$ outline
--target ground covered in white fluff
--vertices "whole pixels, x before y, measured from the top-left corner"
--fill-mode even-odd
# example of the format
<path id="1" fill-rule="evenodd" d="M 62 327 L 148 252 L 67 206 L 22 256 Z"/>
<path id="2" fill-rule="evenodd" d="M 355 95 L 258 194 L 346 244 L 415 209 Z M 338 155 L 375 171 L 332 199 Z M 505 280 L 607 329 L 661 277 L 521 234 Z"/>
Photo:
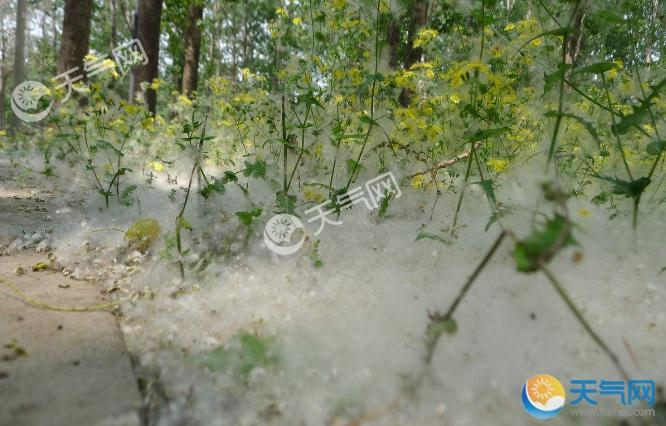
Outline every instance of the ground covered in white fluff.
<path id="1" fill-rule="evenodd" d="M 53 188 L 63 207 L 53 235 L 58 260 L 74 277 L 100 277 L 112 295 L 122 301 L 121 326 L 135 360 L 154 424 L 259 425 L 484 425 L 540 424 L 523 412 L 519 391 L 527 378 L 538 373 L 550 373 L 566 383 L 572 378 L 620 378 L 612 363 L 586 333 L 543 275 L 517 273 L 510 240 L 505 242 L 456 311 L 457 333 L 442 336 L 430 366 L 424 366 L 424 337 L 429 311 L 446 310 L 500 231 L 496 224 L 484 231 L 490 212 L 483 192 L 475 185 L 468 187 L 455 239 L 441 229 L 450 226 L 459 195 L 445 189 L 432 212 L 434 192 L 404 187 L 402 196 L 392 202 L 384 219 L 358 205 L 341 215 L 342 226 L 327 226 L 320 237 L 319 254 L 323 267 L 313 266 L 312 241 L 292 257 L 275 256 L 262 242 L 263 226 L 270 217 L 274 191 L 269 182 L 251 181 L 251 199 L 264 211 L 248 237 L 233 213 L 250 208 L 249 200 L 236 188 L 205 201 L 197 197 L 185 213 L 194 230 L 186 239 L 189 263 L 200 266 L 213 259 L 201 272 L 190 271 L 187 281 L 181 282 L 173 263 L 158 256 L 162 242 L 145 255 L 126 247 L 121 231 L 138 219 L 152 217 L 160 221 L 164 233 L 171 232 L 182 195 L 171 201 L 165 175 L 149 183 L 136 181 L 138 202 L 128 208 L 114 204 L 108 212 L 83 176 L 70 175 Z M 666 261 L 663 255 L 666 230 L 662 208 L 645 203 L 637 233 L 632 232 L 628 200 L 617 212 L 577 199 L 569 200 L 578 246 L 566 249 L 550 265 L 597 332 L 605 339 L 634 378 L 649 378 L 666 385 Z M 498 188 L 497 198 L 514 209 L 504 220 L 504 226 L 522 237 L 529 231 L 539 193 L 537 168 L 507 172 Z M 622 418 L 575 418 L 563 412 L 551 424 L 619 424 Z M 422 227 L 448 242 L 415 238 Z"/>

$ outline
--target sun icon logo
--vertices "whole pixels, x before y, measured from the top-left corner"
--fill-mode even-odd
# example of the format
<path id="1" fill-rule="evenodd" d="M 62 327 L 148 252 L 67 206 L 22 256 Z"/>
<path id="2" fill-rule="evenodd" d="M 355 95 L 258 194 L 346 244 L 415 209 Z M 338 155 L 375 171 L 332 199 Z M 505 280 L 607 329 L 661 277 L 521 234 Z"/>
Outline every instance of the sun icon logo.
<path id="1" fill-rule="evenodd" d="M 42 97 L 49 96 L 49 89 L 43 84 L 36 81 L 25 81 L 20 84 L 13 90 L 11 100 L 11 107 L 17 117 L 26 122 L 36 122 L 41 120 L 46 117 L 50 111 L 52 106 L 52 101 L 41 111 L 31 112 L 41 107 L 39 102 Z"/>
<path id="2" fill-rule="evenodd" d="M 553 417 L 558 414 L 565 403 L 566 395 L 563 386 L 559 380 L 553 376 L 546 374 L 540 374 L 530 377 L 522 387 L 521 398 L 524 407 L 527 412 L 534 417 L 540 419 L 548 419 Z"/>
<path id="3" fill-rule="evenodd" d="M 273 239 L 282 241 L 288 240 L 295 227 L 293 220 L 289 217 L 279 216 L 270 226 L 271 235 L 276 238 Z"/>
<path id="4" fill-rule="evenodd" d="M 276 254 L 284 256 L 294 254 L 303 246 L 305 239 L 304 235 L 295 243 L 291 241 L 291 237 L 297 229 L 303 229 L 304 227 L 301 221 L 295 216 L 287 214 L 279 214 L 272 217 L 266 224 L 264 230 L 264 241 L 267 247 Z"/>
<path id="5" fill-rule="evenodd" d="M 553 395 L 554 389 L 553 385 L 549 379 L 540 376 L 537 380 L 532 383 L 529 392 L 530 396 L 540 401 L 544 401 L 549 399 Z"/>

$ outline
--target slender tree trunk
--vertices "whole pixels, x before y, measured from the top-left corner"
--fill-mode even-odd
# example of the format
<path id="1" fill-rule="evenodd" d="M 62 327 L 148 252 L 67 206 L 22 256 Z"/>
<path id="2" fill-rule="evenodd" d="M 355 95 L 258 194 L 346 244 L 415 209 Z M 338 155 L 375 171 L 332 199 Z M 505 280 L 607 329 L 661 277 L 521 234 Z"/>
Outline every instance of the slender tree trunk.
<path id="1" fill-rule="evenodd" d="M 232 35 L 233 33 L 232 40 L 232 77 L 235 82 L 237 78 L 238 71 L 237 66 L 237 17 L 236 13 L 232 13 Z"/>
<path id="2" fill-rule="evenodd" d="M 411 12 L 408 39 L 408 44 L 403 68 L 408 69 L 417 62 L 420 61 L 423 53 L 422 49 L 413 46 L 414 41 L 420 29 L 426 25 L 428 14 L 428 0 L 414 0 Z M 399 97 L 400 104 L 404 107 L 408 106 L 413 96 L 412 90 L 407 89 L 403 89 Z"/>
<path id="3" fill-rule="evenodd" d="M 399 55 L 400 33 L 400 26 L 398 22 L 392 21 L 389 25 L 388 34 L 389 56 L 389 65 L 394 69 L 398 68 L 399 62 Z"/>
<path id="4" fill-rule="evenodd" d="M 65 4 L 62 33 L 61 46 L 58 68 L 58 73 L 62 73 L 79 66 L 76 74 L 83 73 L 83 60 L 89 49 L 89 39 L 92 9 L 92 0 L 65 0 Z"/>
<path id="5" fill-rule="evenodd" d="M 6 86 L 8 77 L 6 61 L 6 37 L 3 32 L 0 42 L 0 128 L 5 128 L 6 123 L 5 120 L 6 115 L 5 104 Z"/>
<path id="6" fill-rule="evenodd" d="M 15 40 L 13 68 L 13 83 L 12 88 L 14 88 L 25 80 L 25 48 L 26 28 L 27 0 L 17 0 L 16 7 L 16 17 Z M 10 125 L 12 128 L 16 127 L 20 124 L 20 120 L 15 115 L 11 115 L 10 121 Z"/>
<path id="7" fill-rule="evenodd" d="M 250 58 L 249 53 L 250 48 L 249 37 L 249 24 L 248 13 L 245 8 L 243 11 L 243 30 L 242 53 L 242 61 L 243 67 L 248 67 L 249 59 Z"/>
<path id="8" fill-rule="evenodd" d="M 117 6 L 115 0 L 110 0 L 111 18 L 111 25 L 110 46 L 111 50 L 117 46 Z"/>
<path id="9" fill-rule="evenodd" d="M 131 33 L 133 39 L 138 39 L 139 14 L 139 10 L 141 6 L 141 0 L 136 0 L 136 3 L 134 11 L 132 15 L 132 25 L 129 24 L 129 18 L 126 18 L 126 22 Z M 128 99 L 129 103 L 134 103 L 137 86 L 137 70 L 135 67 L 131 72 L 129 77 Z M 124 2 L 122 2 L 121 7 L 123 11 L 124 18 L 126 15 L 124 11 Z"/>
<path id="10" fill-rule="evenodd" d="M 572 24 L 574 31 L 567 36 L 565 51 L 565 64 L 572 65 L 574 64 L 581 50 L 583 40 L 582 35 L 582 23 L 583 23 L 586 11 L 586 6 L 585 1 L 582 1 L 575 13 Z M 567 72 L 568 76 L 571 72 L 570 70 Z"/>
<path id="11" fill-rule="evenodd" d="M 58 42 L 57 19 L 57 6 L 55 2 L 56 1 L 52 1 L 51 18 L 52 43 L 52 52 L 58 52 Z"/>
<path id="12" fill-rule="evenodd" d="M 136 85 L 145 82 L 149 83 L 158 77 L 159 46 L 162 5 L 162 0 L 141 0 L 139 9 L 138 30 L 138 37 L 147 54 L 148 62 L 146 65 L 140 64 L 136 70 Z M 154 114 L 156 113 L 156 107 L 157 99 L 155 90 L 151 89 L 148 86 L 145 91 L 145 98 L 149 111 Z"/>
<path id="13" fill-rule="evenodd" d="M 13 86 L 15 87 L 25 80 L 25 48 L 26 26 L 27 0 L 17 0 L 16 7 L 16 20 L 15 37 L 14 60 L 13 72 L 14 76 Z"/>
<path id="14" fill-rule="evenodd" d="M 201 23 L 204 7 L 203 3 L 198 0 L 191 0 L 188 12 L 188 26 L 185 33 L 183 51 L 184 55 L 183 68 L 183 72 L 182 93 L 189 97 L 197 90 L 198 80 L 198 69 L 200 56 L 201 34 Z"/>
<path id="15" fill-rule="evenodd" d="M 657 11 L 659 7 L 659 0 L 652 0 L 652 9 L 650 15 L 648 30 L 647 44 L 645 61 L 649 68 L 652 62 L 653 43 L 654 44 L 657 29 L 655 28 L 655 24 L 657 15 Z"/>
<path id="16" fill-rule="evenodd" d="M 212 2 L 212 8 L 211 12 L 212 16 L 211 31 L 211 37 L 208 48 L 209 48 L 208 56 L 207 71 L 209 75 L 213 75 L 217 76 L 216 67 L 218 58 L 217 47 L 217 43 L 218 41 L 217 36 L 219 31 L 218 28 L 218 12 L 219 4 L 217 0 Z"/>

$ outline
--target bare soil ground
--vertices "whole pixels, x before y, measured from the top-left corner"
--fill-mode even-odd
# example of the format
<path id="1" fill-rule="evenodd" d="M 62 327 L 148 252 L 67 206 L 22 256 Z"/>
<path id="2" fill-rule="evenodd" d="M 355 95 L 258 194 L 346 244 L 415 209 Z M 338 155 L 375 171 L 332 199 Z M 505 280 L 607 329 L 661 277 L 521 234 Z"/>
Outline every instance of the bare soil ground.
<path id="1" fill-rule="evenodd" d="M 110 312 L 58 312 L 32 306 L 23 301 L 4 284 L 0 283 L 0 426 L 38 425 L 137 425 L 141 423 L 138 415 L 141 399 L 128 353 L 114 315 Z M 40 262 L 49 264 L 48 254 L 26 250 L 0 257 L 0 280 L 12 283 L 21 291 L 33 299 L 53 305 L 69 307 L 97 305 L 108 301 L 95 282 L 73 280 L 54 269 L 32 271 L 33 266 Z M 53 194 L 34 182 L 18 182 L 14 170 L 8 170 L 5 164 L 0 164 L 0 244 L 6 245 L 16 238 L 36 232 L 47 232 L 52 223 Z M 16 273 L 19 267 L 25 271 L 21 276 Z"/>

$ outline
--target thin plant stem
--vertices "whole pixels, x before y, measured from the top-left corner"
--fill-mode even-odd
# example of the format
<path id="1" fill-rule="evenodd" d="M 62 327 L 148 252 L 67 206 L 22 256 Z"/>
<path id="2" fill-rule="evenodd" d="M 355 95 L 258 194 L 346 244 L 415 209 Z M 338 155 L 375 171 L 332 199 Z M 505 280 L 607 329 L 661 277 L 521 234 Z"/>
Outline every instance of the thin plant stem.
<path id="1" fill-rule="evenodd" d="M 444 314 L 435 314 L 431 315 L 431 323 L 429 327 L 435 323 L 444 323 L 452 319 L 457 308 L 480 274 L 490 261 L 497 250 L 508 233 L 506 231 L 502 231 L 497 238 L 482 260 L 469 277 L 456 298 Z M 432 357 L 441 333 L 433 336 L 433 340 L 429 341 L 426 347 L 426 351 L 425 360 L 426 364 L 430 364 L 432 360 Z"/>
<path id="2" fill-rule="evenodd" d="M 194 163 L 191 171 L 184 201 L 176 218 L 175 232 L 176 234 L 176 242 L 177 250 L 179 254 L 178 265 L 181 278 L 183 281 L 185 278 L 184 265 L 182 259 L 182 246 L 181 231 L 183 224 L 183 219 L 186 207 L 190 196 L 193 179 L 195 173 L 200 167 L 201 156 L 205 139 L 205 134 L 207 123 L 208 115 L 206 115 L 204 121 L 201 135 L 198 146 Z M 194 122 L 194 114 L 193 112 L 192 122 Z"/>
<path id="3" fill-rule="evenodd" d="M 461 209 L 465 191 L 469 177 L 471 172 L 472 160 L 473 155 L 469 155 L 467 165 L 465 176 L 463 184 L 454 215 L 454 221 L 453 219 L 452 229 L 455 229 L 458 219 L 459 213 Z"/>
<path id="4" fill-rule="evenodd" d="M 283 154 L 283 192 L 286 194 L 288 190 L 288 149 L 287 142 L 288 144 L 286 129 L 286 123 L 285 100 L 285 96 L 283 93 L 281 103 L 281 122 L 282 132 Z"/>
<path id="5" fill-rule="evenodd" d="M 568 294 L 564 288 L 551 271 L 544 265 L 540 265 L 540 269 L 545 275 L 579 322 L 590 336 L 612 361 L 625 380 L 629 380 L 629 376 L 616 355 L 608 346 L 602 338 L 596 333 L 585 319 L 579 309 Z"/>
<path id="6" fill-rule="evenodd" d="M 633 176 L 627 161 L 621 141 L 615 129 L 615 118 L 613 114 L 611 114 L 611 119 L 613 126 L 611 130 L 616 140 L 616 143 L 622 159 L 624 166 L 631 181 L 633 182 L 634 180 Z M 604 74 L 601 74 L 604 88 L 609 108 L 613 109 L 612 108 L 612 103 L 610 95 Z"/>
<path id="7" fill-rule="evenodd" d="M 379 32 L 380 8 L 381 0 L 378 0 L 376 8 L 375 48 L 375 59 L 373 80 L 371 88 L 370 109 L 370 120 L 363 144 L 351 171 L 346 187 L 347 189 L 354 182 L 363 153 L 367 145 L 372 129 L 374 125 L 375 95 L 380 53 Z"/>

